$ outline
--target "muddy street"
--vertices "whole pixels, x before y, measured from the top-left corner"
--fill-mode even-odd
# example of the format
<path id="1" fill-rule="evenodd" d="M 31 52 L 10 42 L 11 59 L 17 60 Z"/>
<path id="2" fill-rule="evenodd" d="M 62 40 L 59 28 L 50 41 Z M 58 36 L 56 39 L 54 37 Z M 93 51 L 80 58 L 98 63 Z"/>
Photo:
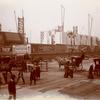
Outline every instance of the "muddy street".
<path id="1" fill-rule="evenodd" d="M 64 78 L 64 74 L 63 67 L 59 70 L 57 62 L 53 61 L 48 63 L 49 68 L 48 66 L 48 72 L 41 72 L 41 76 L 40 80 L 37 81 L 36 85 L 32 84 L 30 87 L 29 82 L 29 73 L 24 73 L 25 81 L 25 85 L 21 85 L 22 81 L 20 80 L 16 87 L 17 89 L 17 100 L 27 100 L 28 97 L 28 100 L 33 100 L 34 97 L 34 100 L 39 100 L 37 99 L 42 98 L 43 100 L 47 99 L 48 100 L 55 99 L 53 98 L 60 100 L 60 99 L 65 100 L 68 98 L 68 100 L 81 100 L 79 99 L 86 100 L 84 99 L 95 100 L 100 99 L 100 94 L 99 96 L 100 90 L 100 82 L 99 78 L 96 78 L 92 80 L 89 80 L 87 77 L 88 73 L 87 70 L 82 71 L 78 72 L 75 72 L 73 78 L 67 77 L 69 78 Z M 7 85 L 2 85 L 0 89 L 0 96 L 1 100 L 7 100 L 8 96 L 8 94 Z M 84 65 L 88 64 L 86 65 L 89 66 L 89 63 L 86 62 Z M 17 73 L 16 71 L 13 73 Z M 85 69 L 85 67 L 83 68 Z"/>

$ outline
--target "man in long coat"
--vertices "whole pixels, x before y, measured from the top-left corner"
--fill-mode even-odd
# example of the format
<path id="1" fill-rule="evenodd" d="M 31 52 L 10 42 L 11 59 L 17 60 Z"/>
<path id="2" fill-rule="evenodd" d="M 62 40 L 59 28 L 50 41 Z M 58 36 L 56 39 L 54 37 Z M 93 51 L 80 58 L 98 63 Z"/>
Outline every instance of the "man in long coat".
<path id="1" fill-rule="evenodd" d="M 30 85 L 32 85 L 32 80 L 34 80 L 34 85 L 36 85 L 36 68 L 34 68 L 31 70 L 30 77 Z"/>
<path id="2" fill-rule="evenodd" d="M 16 88 L 15 79 L 15 75 L 12 75 L 10 81 L 8 83 L 8 88 L 9 96 L 9 100 L 12 100 L 13 97 L 13 100 L 16 100 Z"/>

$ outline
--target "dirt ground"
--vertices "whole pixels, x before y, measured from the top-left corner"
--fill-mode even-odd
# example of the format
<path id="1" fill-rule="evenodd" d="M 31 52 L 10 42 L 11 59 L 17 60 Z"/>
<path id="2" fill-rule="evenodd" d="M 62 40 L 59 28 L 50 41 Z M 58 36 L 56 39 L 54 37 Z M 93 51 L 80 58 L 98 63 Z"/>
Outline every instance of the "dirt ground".
<path id="1" fill-rule="evenodd" d="M 52 100 L 53 100 L 52 93 L 48 91 L 56 91 L 53 94 L 59 98 L 60 94 L 61 95 L 65 96 L 69 96 L 68 99 L 69 100 L 100 100 L 100 79 L 99 77 L 95 77 L 95 79 L 90 80 L 87 78 L 88 74 L 87 69 L 88 71 L 89 66 L 91 63 L 91 61 L 85 61 L 84 63 L 84 67 L 85 71 L 79 71 L 74 73 L 74 77 L 73 78 L 67 77 L 69 78 L 64 78 L 64 76 L 63 65 L 59 71 L 58 64 L 58 63 L 54 61 L 48 63 L 48 72 L 41 72 L 41 79 L 39 80 L 37 80 L 37 84 L 35 86 L 33 83 L 31 87 L 29 84 L 29 77 L 30 73 L 29 72 L 25 73 L 24 74 L 25 81 L 25 85 L 22 85 L 22 81 L 21 79 L 17 85 L 16 84 L 17 90 L 17 99 L 20 100 L 25 100 L 24 97 L 27 97 L 31 95 L 31 97 L 34 97 L 34 94 L 39 96 L 42 95 L 44 96 L 45 92 L 46 93 L 49 95 L 49 99 L 48 98 L 47 96 L 46 100 Z M 8 94 L 7 85 L 2 85 L 0 89 L 0 100 L 7 100 Z M 13 73 L 17 75 L 17 71 L 13 71 Z M 62 100 L 67 100 L 67 98 L 63 99 L 63 97 L 61 96 L 62 98 Z M 30 99 L 28 100 L 32 100 L 34 99 Z M 52 98 L 50 99 L 50 96 Z M 57 93 L 59 94 L 54 94 Z M 61 100 L 61 98 L 59 99 Z M 36 100 L 35 98 L 34 100 Z M 43 100 L 45 100 L 44 98 Z M 58 98 L 57 100 L 59 100 Z M 39 94 L 40 93 L 42 94 Z"/>

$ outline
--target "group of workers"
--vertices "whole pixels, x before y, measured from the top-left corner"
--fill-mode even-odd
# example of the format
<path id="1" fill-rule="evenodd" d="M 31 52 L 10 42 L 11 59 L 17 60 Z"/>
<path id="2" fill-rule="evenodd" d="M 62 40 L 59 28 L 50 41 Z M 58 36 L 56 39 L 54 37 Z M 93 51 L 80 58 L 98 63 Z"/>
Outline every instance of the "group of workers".
<path id="1" fill-rule="evenodd" d="M 26 77 L 24 76 L 24 70 L 23 70 L 23 67 L 20 67 L 20 69 L 18 70 L 18 73 L 16 74 L 14 72 L 11 72 L 11 73 L 7 74 L 7 77 L 6 78 L 9 76 L 10 77 L 9 80 L 6 79 L 5 83 L 7 83 L 8 84 L 8 91 L 9 91 L 9 100 L 12 100 L 12 97 L 13 99 L 16 100 L 16 84 L 18 84 L 19 80 L 22 79 L 24 85 L 25 84 L 25 78 L 24 77 Z M 38 65 L 38 63 L 35 62 L 33 67 L 31 67 L 31 71 L 30 71 L 30 85 L 32 85 L 32 81 L 34 81 L 34 85 L 36 85 L 36 82 L 38 79 L 40 79 L 40 66 Z M 0 76 L 0 82 L 2 80 Z M 10 75 L 10 76 L 9 75 Z M 4 77 L 3 77 L 4 78 Z M 4 79 L 5 80 L 5 79 Z M 6 82 L 7 81 L 7 82 Z M 1 83 L 2 83 L 2 82 Z"/>

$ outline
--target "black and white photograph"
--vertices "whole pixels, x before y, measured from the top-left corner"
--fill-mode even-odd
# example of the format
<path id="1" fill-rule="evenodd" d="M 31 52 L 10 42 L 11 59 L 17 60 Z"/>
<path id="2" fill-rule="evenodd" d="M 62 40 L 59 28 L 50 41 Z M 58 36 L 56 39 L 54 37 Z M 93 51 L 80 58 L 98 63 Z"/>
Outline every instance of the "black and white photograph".
<path id="1" fill-rule="evenodd" d="M 100 1 L 98 0 L 0 0 L 0 100 L 100 100 Z"/>

